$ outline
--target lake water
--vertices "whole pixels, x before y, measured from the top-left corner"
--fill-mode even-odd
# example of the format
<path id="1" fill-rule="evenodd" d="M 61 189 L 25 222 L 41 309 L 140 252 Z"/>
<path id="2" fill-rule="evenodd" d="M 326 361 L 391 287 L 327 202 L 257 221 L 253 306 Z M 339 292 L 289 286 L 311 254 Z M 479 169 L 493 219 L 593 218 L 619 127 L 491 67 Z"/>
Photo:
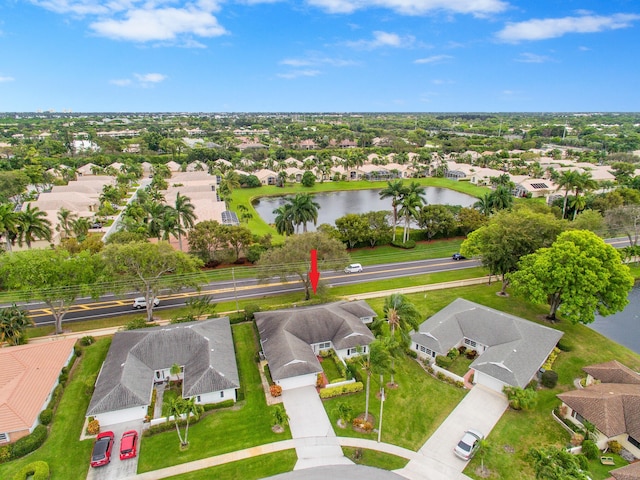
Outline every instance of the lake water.
<path id="1" fill-rule="evenodd" d="M 589 326 L 596 331 L 622 345 L 623 345 L 640 354 L 640 286 L 636 285 L 629 294 L 629 303 L 623 311 L 606 317 L 601 317 L 596 315 L 596 320 Z"/>
<path id="2" fill-rule="evenodd" d="M 362 190 L 331 192 L 314 194 L 312 199 L 320 205 L 318 213 L 318 225 L 325 223 L 334 225 L 336 219 L 350 213 L 357 214 L 383 210 L 391 212 L 391 198 L 381 199 L 379 193 L 381 189 Z M 475 197 L 444 188 L 434 187 L 425 187 L 427 204 L 459 205 L 465 207 L 470 207 L 477 201 Z M 274 223 L 275 217 L 273 211 L 285 203 L 288 198 L 293 196 L 279 196 L 277 197 L 264 197 L 254 203 L 254 207 L 262 219 L 269 224 Z M 311 231 L 316 230 L 312 223 L 306 227 Z"/>

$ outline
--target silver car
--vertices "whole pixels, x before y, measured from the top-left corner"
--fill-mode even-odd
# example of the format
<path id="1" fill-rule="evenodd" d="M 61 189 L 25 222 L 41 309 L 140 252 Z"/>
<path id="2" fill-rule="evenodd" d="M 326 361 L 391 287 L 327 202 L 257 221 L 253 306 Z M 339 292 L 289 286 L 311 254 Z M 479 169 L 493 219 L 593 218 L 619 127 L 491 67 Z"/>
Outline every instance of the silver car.
<path id="1" fill-rule="evenodd" d="M 133 308 L 138 309 L 146 308 L 147 304 L 145 297 L 137 297 L 136 299 L 135 297 L 133 304 Z M 154 298 L 152 302 L 154 307 L 159 305 L 160 302 L 158 298 L 156 298 L 158 297 Z"/>
<path id="2" fill-rule="evenodd" d="M 484 439 L 484 435 L 476 430 L 470 429 L 465 432 L 463 436 L 454 449 L 454 454 L 464 460 L 469 460 L 474 456 L 480 445 L 480 441 Z"/>

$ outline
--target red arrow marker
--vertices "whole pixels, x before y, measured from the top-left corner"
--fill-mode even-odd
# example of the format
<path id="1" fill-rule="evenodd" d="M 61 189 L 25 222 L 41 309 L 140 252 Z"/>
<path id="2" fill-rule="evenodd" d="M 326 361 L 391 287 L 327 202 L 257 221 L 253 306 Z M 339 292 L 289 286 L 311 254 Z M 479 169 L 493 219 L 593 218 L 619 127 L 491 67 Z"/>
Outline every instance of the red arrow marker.
<path id="1" fill-rule="evenodd" d="M 310 279 L 314 295 L 316 293 L 319 280 L 320 274 L 317 268 L 317 250 L 310 250 L 311 258 L 311 269 L 309 273 L 309 279 Z"/>

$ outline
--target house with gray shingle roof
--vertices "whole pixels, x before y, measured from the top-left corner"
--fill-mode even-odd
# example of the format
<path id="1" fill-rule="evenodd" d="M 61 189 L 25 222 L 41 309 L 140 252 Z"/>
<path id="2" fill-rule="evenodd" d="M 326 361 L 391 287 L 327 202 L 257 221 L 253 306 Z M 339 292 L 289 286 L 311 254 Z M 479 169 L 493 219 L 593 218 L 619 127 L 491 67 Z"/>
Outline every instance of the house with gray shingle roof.
<path id="1" fill-rule="evenodd" d="M 115 333 L 110 349 L 99 373 L 86 415 L 97 418 L 102 425 L 144 419 L 151 401 L 154 384 L 169 380 L 171 365 L 181 365 L 182 393 L 183 398 L 195 397 L 196 403 L 203 404 L 217 403 L 231 399 L 236 401 L 236 391 L 240 386 L 234 346 L 228 316 L 208 320 L 119 332 Z"/>
<path id="2" fill-rule="evenodd" d="M 563 332 L 459 298 L 421 324 L 417 332 L 411 334 L 412 343 L 411 348 L 417 352 L 420 357 L 434 361 L 437 355 L 446 355 L 451 349 L 463 346 L 478 353 L 477 357 L 470 366 L 474 373 L 474 383 L 482 384 L 501 393 L 504 386 L 514 386 L 524 388 L 536 375 L 563 334 Z"/>
<path id="3" fill-rule="evenodd" d="M 367 353 L 368 346 L 375 338 L 365 323 L 371 323 L 376 314 L 365 301 L 347 302 L 343 301 L 323 305 L 274 311 L 256 312 L 255 317 L 263 353 L 268 363 L 273 381 L 284 389 L 317 384 L 317 375 L 323 371 L 318 358 L 320 351 L 333 348 L 342 360 Z"/>
<path id="4" fill-rule="evenodd" d="M 609 441 L 616 440 L 636 457 L 640 458 L 640 374 L 614 360 L 609 362 L 588 366 L 582 369 L 587 373 L 586 387 L 557 395 L 563 404 L 560 410 L 562 416 L 582 425 L 585 420 L 593 424 L 596 428 L 596 442 L 600 448 L 605 448 Z"/>

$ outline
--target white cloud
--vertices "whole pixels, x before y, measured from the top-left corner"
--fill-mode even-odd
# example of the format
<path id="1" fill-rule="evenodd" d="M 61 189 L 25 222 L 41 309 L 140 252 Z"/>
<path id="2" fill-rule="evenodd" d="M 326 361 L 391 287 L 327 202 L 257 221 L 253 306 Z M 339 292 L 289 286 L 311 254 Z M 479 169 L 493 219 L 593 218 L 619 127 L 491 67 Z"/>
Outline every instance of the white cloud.
<path id="1" fill-rule="evenodd" d="M 317 76 L 322 73 L 318 70 L 297 70 L 291 72 L 278 74 L 277 76 L 281 78 L 288 79 L 293 79 L 301 77 L 313 77 Z"/>
<path id="2" fill-rule="evenodd" d="M 515 60 L 523 63 L 545 63 L 553 60 L 550 57 L 527 52 L 525 53 L 521 53 L 519 57 Z"/>
<path id="3" fill-rule="evenodd" d="M 185 9 L 168 8 L 158 9 L 145 9 L 131 10 L 127 12 L 124 19 L 120 20 L 114 19 L 102 20 L 91 23 L 90 27 L 99 35 L 114 39 L 143 42 L 157 40 L 173 40 L 183 34 L 191 34 L 203 37 L 211 37 L 223 35 L 228 32 L 219 25 L 217 19 L 209 12 L 189 7 Z"/>
<path id="4" fill-rule="evenodd" d="M 449 55 L 435 55 L 433 56 L 432 56 L 415 60 L 414 63 L 419 64 L 429 64 L 440 63 L 447 60 L 455 58 Z"/>
<path id="5" fill-rule="evenodd" d="M 525 40 L 541 40 L 560 37 L 566 34 L 575 33 L 592 33 L 630 27 L 634 21 L 640 20 L 640 15 L 634 14 L 614 14 L 609 16 L 584 15 L 572 17 L 540 19 L 533 19 L 521 22 L 507 24 L 505 28 L 496 34 L 498 39 L 506 42 L 515 43 Z"/>
<path id="6" fill-rule="evenodd" d="M 373 39 L 369 40 L 361 40 L 345 42 L 346 45 L 352 48 L 361 49 L 372 49 L 385 47 L 404 48 L 411 46 L 415 41 L 415 37 L 411 36 L 401 36 L 397 34 L 380 31 L 375 31 L 373 34 Z"/>
<path id="7" fill-rule="evenodd" d="M 322 66 L 345 67 L 356 65 L 354 61 L 328 57 L 322 55 L 315 52 L 309 52 L 305 58 L 289 58 L 281 60 L 279 64 L 296 68 L 301 67 Z"/>
<path id="8" fill-rule="evenodd" d="M 441 11 L 464 14 L 470 14 L 478 16 L 483 16 L 504 11 L 508 7 L 508 3 L 501 0 L 307 0 L 309 4 L 315 6 L 331 13 L 349 13 L 368 8 L 385 8 L 404 15 L 424 15 L 437 11 Z"/>
<path id="9" fill-rule="evenodd" d="M 15 80 L 15 78 L 14 77 L 6 76 L 0 76 L 0 83 L 10 82 Z"/>
<path id="10" fill-rule="evenodd" d="M 590 51 L 591 49 L 591 48 L 584 46 L 580 46 L 578 49 L 581 51 Z"/>
<path id="11" fill-rule="evenodd" d="M 51 11 L 58 13 L 71 13 L 78 16 L 95 15 L 105 15 L 125 8 L 122 2 L 104 2 L 97 0 L 31 0 L 31 3 Z M 126 2 L 127 5 L 132 2 Z"/>
<path id="12" fill-rule="evenodd" d="M 147 88 L 159 83 L 167 79 L 166 75 L 158 73 L 149 73 L 143 74 L 133 73 L 133 79 L 114 79 L 109 82 L 114 85 L 122 87 L 129 87 L 127 86 Z"/>

